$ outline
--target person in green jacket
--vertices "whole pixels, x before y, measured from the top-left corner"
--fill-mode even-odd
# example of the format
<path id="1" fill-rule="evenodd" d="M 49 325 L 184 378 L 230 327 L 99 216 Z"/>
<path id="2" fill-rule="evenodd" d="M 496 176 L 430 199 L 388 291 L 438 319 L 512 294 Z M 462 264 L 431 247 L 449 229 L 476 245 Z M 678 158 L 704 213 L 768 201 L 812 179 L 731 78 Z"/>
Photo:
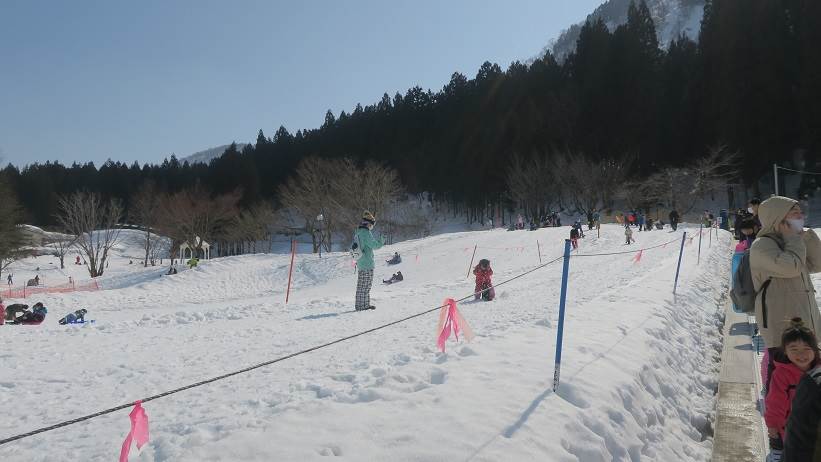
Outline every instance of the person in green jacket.
<path id="1" fill-rule="evenodd" d="M 375 224 L 375 219 L 373 214 L 369 211 L 365 211 L 362 217 L 362 221 L 355 233 L 355 240 L 361 250 L 361 256 L 357 261 L 358 276 L 355 303 L 355 310 L 358 311 L 376 308 L 370 304 L 370 291 L 372 286 L 374 267 L 373 250 L 381 248 L 385 243 L 380 239 L 378 240 L 372 235 L 372 230 Z"/>

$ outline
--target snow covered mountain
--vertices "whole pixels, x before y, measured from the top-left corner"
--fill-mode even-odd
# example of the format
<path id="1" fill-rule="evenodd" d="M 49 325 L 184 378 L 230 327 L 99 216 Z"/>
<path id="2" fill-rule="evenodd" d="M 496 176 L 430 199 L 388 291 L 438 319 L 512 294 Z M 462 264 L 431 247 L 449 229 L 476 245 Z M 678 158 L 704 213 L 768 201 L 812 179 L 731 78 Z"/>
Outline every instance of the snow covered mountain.
<path id="1" fill-rule="evenodd" d="M 656 27 L 657 35 L 662 46 L 667 47 L 672 40 L 683 33 L 693 40 L 697 39 L 704 8 L 704 0 L 646 0 L 647 5 L 653 17 Z M 631 0 L 608 0 L 593 11 L 586 19 L 592 21 L 601 18 L 611 31 L 618 26 L 626 22 L 628 8 Z M 543 51 L 550 50 L 557 59 L 561 61 L 574 50 L 583 22 L 573 25 L 563 33 Z"/>
<path id="2" fill-rule="evenodd" d="M 209 163 L 212 159 L 217 158 L 223 154 L 226 149 L 231 145 L 229 144 L 224 145 L 197 152 L 186 157 L 180 159 L 180 163 L 188 162 L 189 164 L 198 163 Z M 237 143 L 237 148 L 240 152 L 247 143 Z"/>

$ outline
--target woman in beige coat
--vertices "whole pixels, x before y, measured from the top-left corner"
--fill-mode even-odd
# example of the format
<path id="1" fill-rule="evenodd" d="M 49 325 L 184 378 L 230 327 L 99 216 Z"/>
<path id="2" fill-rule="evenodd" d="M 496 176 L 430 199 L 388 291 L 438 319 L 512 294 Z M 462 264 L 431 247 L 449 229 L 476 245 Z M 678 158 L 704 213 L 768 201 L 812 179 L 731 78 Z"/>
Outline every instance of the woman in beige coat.
<path id="1" fill-rule="evenodd" d="M 755 315 L 760 332 L 768 351 L 767 357 L 768 369 L 766 377 L 762 377 L 765 387 L 772 372 L 772 352 L 779 346 L 781 334 L 788 325 L 791 318 L 798 317 L 821 339 L 821 319 L 810 274 L 821 272 L 821 241 L 812 229 L 804 230 L 804 218 L 798 202 L 786 197 L 774 196 L 761 203 L 759 212 L 762 228 L 750 251 L 750 266 L 754 287 L 757 292 Z"/>

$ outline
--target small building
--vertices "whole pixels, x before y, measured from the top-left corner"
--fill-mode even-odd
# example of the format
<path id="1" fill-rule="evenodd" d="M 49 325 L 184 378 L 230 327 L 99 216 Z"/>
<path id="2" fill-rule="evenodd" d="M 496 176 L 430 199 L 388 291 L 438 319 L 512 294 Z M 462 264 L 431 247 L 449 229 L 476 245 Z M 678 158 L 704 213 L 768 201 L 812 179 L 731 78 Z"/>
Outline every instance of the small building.
<path id="1" fill-rule="evenodd" d="M 183 242 L 180 246 L 179 251 L 180 259 L 183 261 L 196 257 L 198 259 L 203 259 L 207 260 L 210 259 L 210 244 L 203 240 L 200 249 L 196 250 L 196 255 L 195 252 L 195 248 L 192 244 L 191 246 L 188 241 Z M 199 237 L 196 237 L 196 240 L 199 241 Z"/>

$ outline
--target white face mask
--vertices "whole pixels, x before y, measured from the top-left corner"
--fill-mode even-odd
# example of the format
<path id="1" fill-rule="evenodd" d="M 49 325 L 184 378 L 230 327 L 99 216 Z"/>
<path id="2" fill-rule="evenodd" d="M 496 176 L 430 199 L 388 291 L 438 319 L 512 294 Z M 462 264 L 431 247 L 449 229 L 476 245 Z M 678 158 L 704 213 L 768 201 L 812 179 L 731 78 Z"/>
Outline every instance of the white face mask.
<path id="1" fill-rule="evenodd" d="M 805 222 L 804 218 L 799 218 L 801 219 L 786 219 L 786 221 L 790 226 L 793 231 L 797 233 L 803 231 Z"/>
<path id="2" fill-rule="evenodd" d="M 754 213 L 754 211 L 752 207 L 748 207 L 747 211 L 752 214 Z"/>

